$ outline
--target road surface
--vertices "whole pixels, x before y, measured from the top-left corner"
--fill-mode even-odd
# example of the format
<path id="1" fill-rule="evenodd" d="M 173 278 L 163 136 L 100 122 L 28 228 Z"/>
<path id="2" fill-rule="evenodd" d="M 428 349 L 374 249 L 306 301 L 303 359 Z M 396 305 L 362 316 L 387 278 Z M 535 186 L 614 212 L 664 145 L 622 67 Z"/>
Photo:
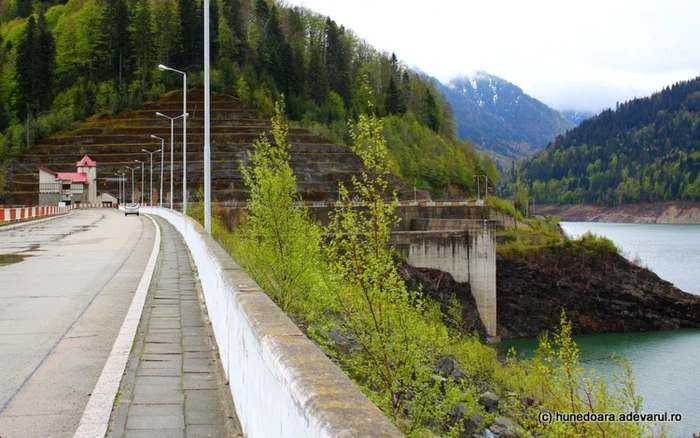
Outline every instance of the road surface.
<path id="1" fill-rule="evenodd" d="M 124 216 L 121 212 L 110 209 L 86 209 L 73 211 L 68 215 L 37 224 L 30 224 L 10 230 L 0 230 L 0 437 L 72 437 L 118 333 L 153 247 L 155 232 L 152 222 L 144 216 Z"/>

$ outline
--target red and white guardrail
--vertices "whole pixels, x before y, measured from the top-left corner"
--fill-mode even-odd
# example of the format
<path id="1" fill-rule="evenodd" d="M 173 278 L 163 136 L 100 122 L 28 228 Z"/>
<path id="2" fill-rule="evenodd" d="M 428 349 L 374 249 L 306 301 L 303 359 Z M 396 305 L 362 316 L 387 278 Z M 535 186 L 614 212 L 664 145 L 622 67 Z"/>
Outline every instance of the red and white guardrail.
<path id="1" fill-rule="evenodd" d="M 77 204 L 63 207 L 55 206 L 20 207 L 4 207 L 0 206 L 0 223 L 5 222 L 9 222 L 50 216 L 67 213 L 69 210 L 81 208 L 108 208 L 109 204 L 94 203 L 96 204 Z"/>

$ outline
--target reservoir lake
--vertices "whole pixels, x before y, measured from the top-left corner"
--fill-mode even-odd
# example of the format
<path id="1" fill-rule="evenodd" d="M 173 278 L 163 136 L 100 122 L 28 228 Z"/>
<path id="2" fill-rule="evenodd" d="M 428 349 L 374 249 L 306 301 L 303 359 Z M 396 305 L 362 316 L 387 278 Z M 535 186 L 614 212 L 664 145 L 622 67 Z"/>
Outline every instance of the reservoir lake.
<path id="1" fill-rule="evenodd" d="M 595 369 L 609 377 L 615 365 L 609 356 L 614 353 L 628 358 L 635 376 L 637 393 L 643 397 L 644 412 L 679 413 L 683 414 L 683 422 L 670 424 L 669 436 L 690 438 L 694 433 L 700 434 L 700 329 L 686 329 L 682 330 L 624 334 L 581 335 L 573 337 L 581 351 L 581 361 L 584 366 Z M 561 226 L 568 235 L 577 237 L 588 231 L 611 239 L 625 257 L 648 268 L 683 291 L 700 295 L 700 225 L 679 225 L 573 222 L 562 222 Z M 519 339 L 500 343 L 498 347 L 504 350 L 515 347 L 518 352 L 527 356 L 537 348 L 537 339 Z"/>

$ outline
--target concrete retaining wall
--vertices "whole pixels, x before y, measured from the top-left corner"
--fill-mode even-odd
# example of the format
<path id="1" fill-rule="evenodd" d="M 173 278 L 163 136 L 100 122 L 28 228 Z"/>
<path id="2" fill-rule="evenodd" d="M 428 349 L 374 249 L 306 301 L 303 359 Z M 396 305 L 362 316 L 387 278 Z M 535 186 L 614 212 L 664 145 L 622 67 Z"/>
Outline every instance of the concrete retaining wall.
<path id="1" fill-rule="evenodd" d="M 199 224 L 175 211 L 154 207 L 142 207 L 141 212 L 160 215 L 174 225 L 183 236 L 196 264 L 220 354 L 244 433 L 248 438 L 265 437 L 345 437 L 378 436 L 398 437 L 402 435 L 393 425 L 364 395 L 296 326 L 241 269 L 221 247 L 204 230 Z"/>
<path id="2" fill-rule="evenodd" d="M 450 273 L 457 282 L 468 282 L 476 302 L 479 313 L 491 340 L 497 340 L 497 306 L 496 271 L 496 222 L 492 220 L 436 219 L 419 220 L 415 218 L 412 225 L 418 230 L 406 232 L 396 232 L 392 234 L 392 242 L 396 245 L 398 250 L 405 254 L 409 264 L 418 267 L 438 269 Z"/>

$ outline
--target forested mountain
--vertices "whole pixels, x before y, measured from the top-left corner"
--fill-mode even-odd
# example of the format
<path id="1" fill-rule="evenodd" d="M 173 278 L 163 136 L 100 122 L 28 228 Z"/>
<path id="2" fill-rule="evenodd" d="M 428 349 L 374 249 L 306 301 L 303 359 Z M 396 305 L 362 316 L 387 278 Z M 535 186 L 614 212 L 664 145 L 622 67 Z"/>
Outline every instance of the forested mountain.
<path id="1" fill-rule="evenodd" d="M 212 73 L 211 90 L 235 95 L 265 117 L 272 115 L 273 103 L 284 93 L 288 116 L 297 126 L 307 127 L 342 144 L 349 140 L 347 120 L 356 120 L 359 114 L 373 112 L 390 119 L 386 125 L 395 171 L 413 185 L 441 194 L 447 191 L 475 193 L 475 174 L 487 172 L 492 182 L 499 178 L 492 162 L 479 156 L 468 142 L 458 141 L 454 128 L 454 119 L 448 104 L 430 80 L 405 67 L 395 56 L 380 52 L 332 19 L 299 7 L 289 7 L 281 2 L 262 0 L 210 0 Z M 181 88 L 182 76 L 171 72 L 161 72 L 155 67 L 161 63 L 188 73 L 188 86 L 202 86 L 203 44 L 203 1 L 195 0 L 1 0 L 0 5 L 0 132 L 0 160 L 22 152 L 53 131 L 67 129 L 71 123 L 94 114 L 101 115 L 139 106 L 145 99 L 157 99 L 164 91 Z M 419 145 L 401 143 L 418 140 Z"/>
<path id="2" fill-rule="evenodd" d="M 469 138 L 486 150 L 514 160 L 528 156 L 544 147 L 558 135 L 576 126 L 557 111 L 526 94 L 517 86 L 503 79 L 484 72 L 477 72 L 472 75 L 453 79 L 445 86 L 435 79 L 435 83 L 451 104 L 457 123 L 459 137 L 463 139 Z"/>
<path id="3" fill-rule="evenodd" d="M 609 109 L 586 121 L 566 135 L 559 137 L 543 151 L 523 162 L 510 178 L 528 187 L 530 196 L 538 203 L 577 204 L 581 203 L 615 205 L 628 203 L 688 200 L 700 200 L 700 77 L 691 80 L 677 83 L 649 97 L 629 101 L 618 105 L 615 110 Z M 517 184 L 510 184 L 510 189 L 517 190 Z"/>
<path id="4" fill-rule="evenodd" d="M 561 111 L 561 114 L 567 119 L 573 123 L 577 126 L 581 124 L 584 121 L 595 116 L 595 114 L 591 112 L 585 111 L 565 110 L 567 111 Z"/>

